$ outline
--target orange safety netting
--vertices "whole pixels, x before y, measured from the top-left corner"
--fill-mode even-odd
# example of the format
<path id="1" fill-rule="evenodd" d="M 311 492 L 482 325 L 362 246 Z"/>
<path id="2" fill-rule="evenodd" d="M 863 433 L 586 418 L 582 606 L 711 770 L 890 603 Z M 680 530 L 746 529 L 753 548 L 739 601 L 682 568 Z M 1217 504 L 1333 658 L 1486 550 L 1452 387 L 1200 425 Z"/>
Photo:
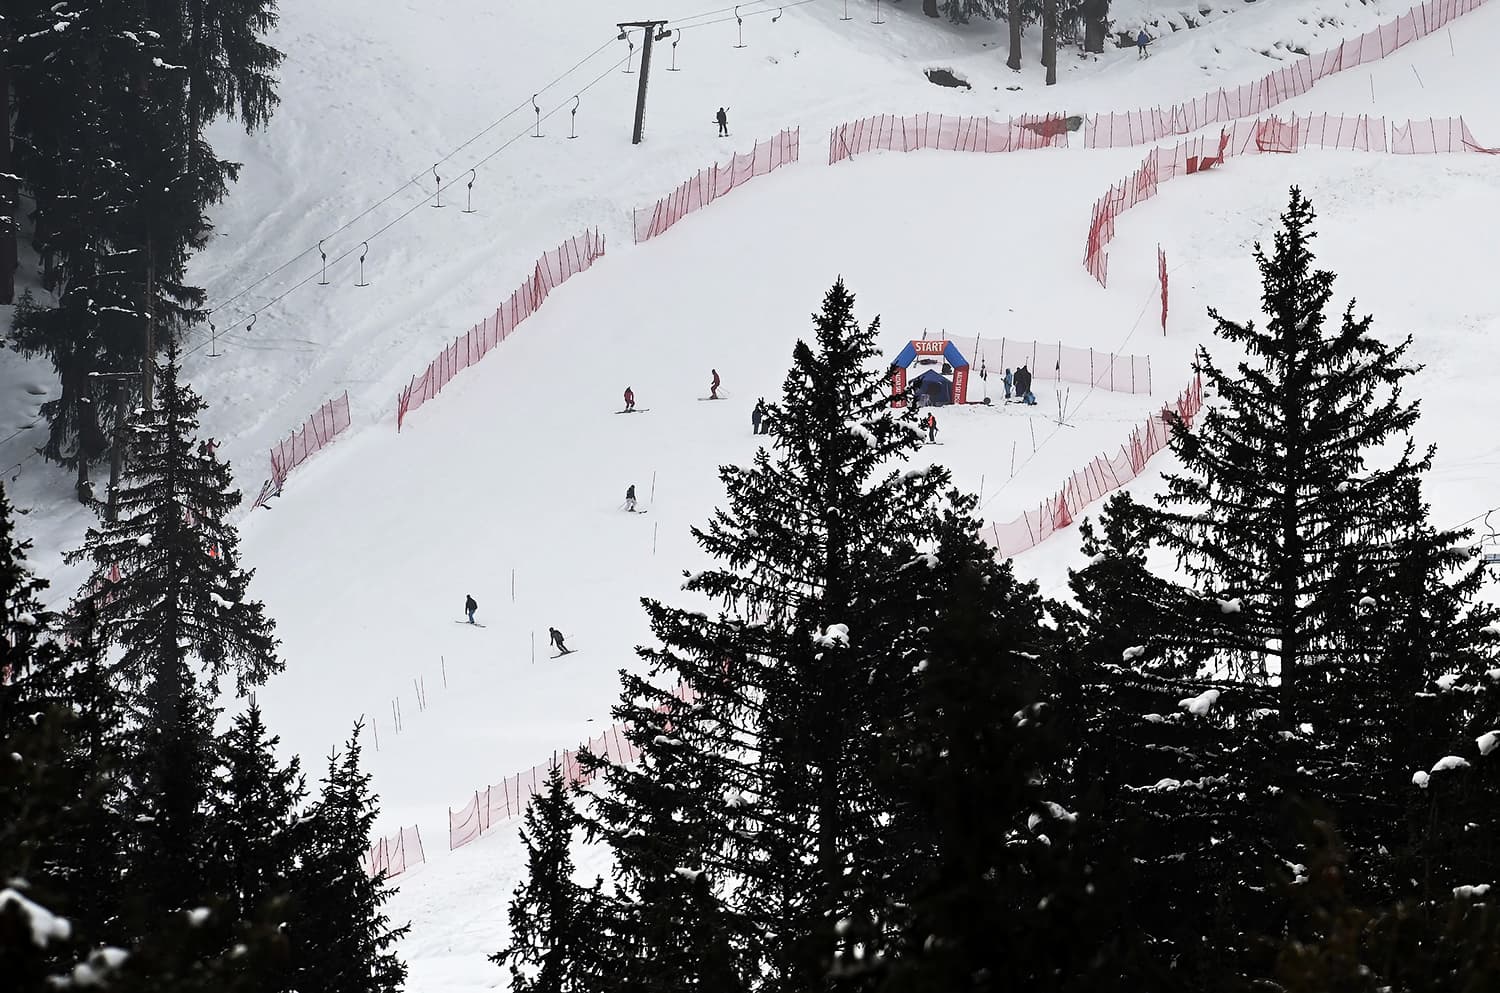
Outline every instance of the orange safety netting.
<path id="1" fill-rule="evenodd" d="M 341 397 L 329 400 L 310 416 L 302 428 L 295 431 L 270 451 L 271 475 L 252 505 L 252 509 L 263 505 L 270 497 L 279 493 L 291 470 L 302 464 L 314 454 L 330 444 L 340 434 L 350 426 L 351 420 L 347 390 Z"/>
<path id="2" fill-rule="evenodd" d="M 1482 6 L 1487 0 L 1430 0 L 1398 18 L 1324 52 L 1307 56 L 1252 83 L 1233 88 L 1221 88 L 1191 101 L 1166 108 L 1095 115 L 1084 121 L 1084 143 L 1087 148 L 1132 146 L 1263 113 L 1282 102 L 1308 92 L 1316 82 L 1331 75 L 1387 57 L 1404 46 L 1448 25 L 1451 21 Z"/>
<path id="3" fill-rule="evenodd" d="M 1156 195 L 1161 183 L 1176 177 L 1202 172 L 1232 157 L 1270 152 L 1295 152 L 1308 147 L 1401 154 L 1490 152 L 1478 145 L 1461 117 L 1412 121 L 1392 127 L 1389 145 L 1384 118 L 1363 116 L 1351 117 L 1322 114 L 1282 121 L 1275 119 L 1239 121 L 1221 130 L 1218 136 L 1198 136 L 1171 148 L 1155 147 L 1131 176 L 1115 186 L 1094 204 L 1086 243 L 1085 266 L 1101 285 L 1107 285 L 1108 263 L 1106 248 L 1115 235 L 1115 219 L 1120 213 Z"/>
<path id="4" fill-rule="evenodd" d="M 549 772 L 554 767 L 560 768 L 568 785 L 586 784 L 591 778 L 578 761 L 578 749 L 555 752 L 549 760 L 475 792 L 459 810 L 449 809 L 449 830 L 450 850 L 468 844 L 500 822 L 523 813 L 531 797 L 544 789 Z M 589 740 L 584 747 L 593 755 L 607 760 L 616 765 L 630 765 L 640 760 L 640 750 L 630 741 L 626 725 L 616 724 L 597 737 Z M 674 691 L 679 699 L 691 701 L 694 693 L 681 682 Z"/>
<path id="5" fill-rule="evenodd" d="M 397 398 L 397 422 L 399 431 L 406 415 L 437 395 L 457 373 L 476 363 L 538 309 L 552 291 L 573 276 L 590 268 L 594 261 L 604 255 L 604 238 L 596 229 L 571 239 L 538 259 L 531 275 L 494 314 L 456 339 L 435 358 L 419 376 L 415 376 Z"/>
<path id="6" fill-rule="evenodd" d="M 1141 426 L 1134 429 L 1129 440 L 1113 458 L 1100 454 L 1082 470 L 1074 472 L 1055 496 L 1047 500 L 1034 512 L 1028 511 L 1016 520 L 1004 524 L 994 523 L 981 536 L 1002 556 L 1013 556 L 1032 548 L 1072 523 L 1085 507 L 1140 475 L 1151 457 L 1168 445 L 1171 429 L 1167 414 L 1173 414 L 1190 426 L 1202 407 L 1201 377 L 1195 375 L 1194 380 L 1173 405 L 1152 416 Z"/>
<path id="7" fill-rule="evenodd" d="M 1083 384 L 1116 392 L 1149 395 L 1152 391 L 1150 357 L 1146 356 L 1102 352 L 1093 349 L 1033 341 L 1022 341 L 1006 338 L 976 338 L 974 342 L 974 356 L 970 358 L 972 368 L 977 366 L 986 377 L 1005 369 L 1015 369 L 1025 364 L 1036 380 L 1051 380 Z"/>
<path id="8" fill-rule="evenodd" d="M 705 206 L 755 177 L 765 175 L 784 165 L 798 161 L 800 150 L 800 129 L 786 129 L 767 141 L 757 142 L 750 154 L 737 154 L 724 166 L 715 165 L 700 171 L 667 196 L 662 198 L 648 211 L 636 210 L 633 217 L 635 242 L 640 243 L 662 234 L 685 216 Z"/>
<path id="9" fill-rule="evenodd" d="M 828 164 L 834 164 L 856 155 L 878 150 L 907 152 L 922 149 L 995 153 L 1050 147 L 1065 147 L 1069 141 L 1066 119 L 1062 114 L 1026 115 L 1000 122 L 984 118 L 935 115 L 929 113 L 909 116 L 880 115 L 842 124 L 831 130 Z"/>
<path id="10" fill-rule="evenodd" d="M 383 872 L 387 878 L 402 874 L 408 867 L 426 862 L 418 827 L 401 827 L 394 835 L 378 839 L 370 848 L 363 860 L 365 870 L 371 877 Z"/>

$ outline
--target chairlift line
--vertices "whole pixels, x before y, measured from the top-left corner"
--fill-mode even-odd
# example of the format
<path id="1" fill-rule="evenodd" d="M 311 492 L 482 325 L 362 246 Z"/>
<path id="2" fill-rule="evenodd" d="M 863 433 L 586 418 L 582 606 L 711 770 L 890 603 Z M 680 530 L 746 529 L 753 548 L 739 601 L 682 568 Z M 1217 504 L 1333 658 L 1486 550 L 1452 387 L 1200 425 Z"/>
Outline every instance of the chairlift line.
<path id="1" fill-rule="evenodd" d="M 208 309 L 206 313 L 219 312 L 266 281 L 277 275 L 316 250 L 318 246 L 309 246 Z M 383 197 L 325 236 L 331 238 L 350 228 L 415 184 L 425 175 L 424 171 L 413 175 Z M 525 108 L 528 102 L 524 100 L 465 140 L 442 157 L 437 164 L 447 162 Z M 546 92 L 606 50 L 616 40 L 611 37 L 538 90 L 538 94 Z M 279 301 L 292 289 L 299 288 L 307 282 L 303 279 L 271 302 Z M 188 354 L 202 347 L 201 343 L 183 354 Z"/>

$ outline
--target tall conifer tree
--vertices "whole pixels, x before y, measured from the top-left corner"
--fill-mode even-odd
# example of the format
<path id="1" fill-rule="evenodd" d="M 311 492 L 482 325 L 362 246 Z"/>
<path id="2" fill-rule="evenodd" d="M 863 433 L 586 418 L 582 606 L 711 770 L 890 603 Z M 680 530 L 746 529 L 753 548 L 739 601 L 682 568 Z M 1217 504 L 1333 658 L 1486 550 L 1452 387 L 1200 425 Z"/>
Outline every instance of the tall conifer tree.
<path id="1" fill-rule="evenodd" d="M 897 927 L 877 851 L 895 833 L 887 813 L 894 804 L 877 772 L 894 726 L 911 715 L 917 680 L 909 652 L 920 643 L 921 586 L 901 569 L 933 542 L 941 508 L 950 501 L 948 472 L 938 467 L 903 470 L 899 464 L 918 444 L 913 411 L 894 412 L 877 344 L 878 320 L 862 328 L 854 316 L 854 299 L 840 281 L 829 291 L 814 321 L 816 341 L 798 344 L 772 422 L 778 426 L 775 454 L 761 449 L 750 467 L 721 469 L 728 502 L 694 537 L 718 565 L 689 577 L 684 589 L 722 605 L 717 615 L 647 600 L 647 612 L 661 648 L 642 649 L 659 685 L 682 681 L 677 694 L 629 679 L 616 715 L 642 732 L 635 738 L 652 783 L 630 770 L 610 770 L 611 795 L 627 801 L 598 808 L 599 831 L 631 870 L 616 879 L 637 920 L 704 935 L 693 976 L 706 976 L 714 958 L 745 986 L 767 991 L 819 989 L 848 949 L 845 921 L 876 921 L 882 944 Z M 702 902 L 670 897 L 670 874 L 689 877 L 705 891 Z M 678 825 L 665 852 L 653 848 L 652 822 Z"/>
<path id="2" fill-rule="evenodd" d="M 360 767 L 362 723 L 355 726 L 342 754 L 331 756 L 318 801 L 309 816 L 309 839 L 303 848 L 295 898 L 299 913 L 288 929 L 294 950 L 295 989 L 302 993 L 389 993 L 402 989 L 407 969 L 391 947 L 408 931 L 409 925 L 393 927 L 383 908 L 392 894 L 383 872 L 371 877 L 364 868 L 379 804 L 370 787 L 370 775 Z"/>
<path id="3" fill-rule="evenodd" d="M 1494 658 L 1493 613 L 1475 602 L 1480 577 L 1463 573 L 1465 535 L 1428 526 L 1419 486 L 1433 452 L 1417 455 L 1411 436 L 1418 410 L 1402 396 L 1408 341 L 1385 346 L 1349 307 L 1335 328 L 1324 324 L 1334 276 L 1313 266 L 1311 205 L 1294 189 L 1271 254 L 1258 250 L 1266 328 L 1216 317 L 1219 335 L 1247 353 L 1229 374 L 1203 349 L 1198 356 L 1209 390 L 1218 396 L 1194 434 L 1175 424 L 1172 445 L 1183 463 L 1156 510 L 1112 501 L 1104 520 L 1105 544 L 1090 536 L 1095 560 L 1072 576 L 1079 609 L 1060 611 L 1083 645 L 1070 702 L 1077 801 L 1120 839 L 1134 838 L 1139 875 L 1129 894 L 1131 924 L 1194 985 L 1270 974 L 1271 965 L 1257 936 L 1278 934 L 1289 925 L 1287 900 L 1269 885 L 1268 867 L 1297 865 L 1291 798 L 1312 797 L 1332 804 L 1360 864 L 1358 900 L 1383 904 L 1411 895 L 1411 881 L 1431 874 L 1442 829 L 1410 779 L 1479 727 L 1478 707 L 1445 706 L 1438 689 L 1468 680 L 1473 687 Z M 1144 554 L 1155 543 L 1175 553 L 1185 582 L 1151 576 Z"/>
<path id="4" fill-rule="evenodd" d="M 1431 448 L 1418 457 L 1408 434 L 1418 418 L 1418 404 L 1405 401 L 1400 383 L 1417 369 L 1405 360 L 1411 337 L 1392 348 L 1371 334 L 1371 317 L 1356 318 L 1351 303 L 1334 329 L 1325 326 L 1325 310 L 1332 296 L 1334 273 L 1314 268 L 1312 205 L 1294 188 L 1270 255 L 1256 247 L 1266 327 L 1226 319 L 1211 309 L 1217 336 L 1249 353 L 1232 372 L 1224 372 L 1205 348 L 1197 357 L 1207 386 L 1221 399 L 1206 409 L 1198 432 L 1175 431 L 1172 446 L 1185 469 L 1167 477 L 1168 491 L 1158 522 L 1162 543 L 1177 554 L 1185 573 L 1198 593 L 1238 599 L 1243 606 L 1234 623 L 1214 630 L 1219 665 L 1235 673 L 1277 678 L 1283 725 L 1294 728 L 1306 718 L 1302 698 L 1317 684 L 1333 678 L 1360 642 L 1357 610 L 1372 565 L 1391 561 L 1394 549 L 1379 527 L 1407 484 L 1431 466 Z M 1393 460 L 1374 459 L 1376 449 L 1394 439 L 1401 447 Z"/>
<path id="5" fill-rule="evenodd" d="M 301 851 L 308 840 L 301 818 L 306 791 L 297 757 L 283 766 L 274 753 L 280 740 L 266 729 L 259 707 L 253 700 L 249 708 L 235 718 L 230 729 L 219 741 L 220 768 L 212 807 L 211 876 L 228 912 L 245 921 L 251 920 L 272 900 L 290 895 Z"/>
<path id="6" fill-rule="evenodd" d="M 591 918 L 591 910 L 600 906 L 599 885 L 591 891 L 575 882 L 571 848 L 584 821 L 573 806 L 559 765 L 551 766 L 544 791 L 533 797 L 526 810 L 521 838 L 527 854 L 527 878 L 516 891 L 508 908 L 510 939 L 508 946 L 490 957 L 491 962 L 508 968 L 510 993 L 593 993 L 601 988 L 599 976 L 591 976 L 579 964 L 596 957 L 584 951 L 582 946 L 602 939 L 598 921 Z"/>
<path id="7" fill-rule="evenodd" d="M 114 668 L 122 684 L 133 687 L 157 685 L 166 706 L 171 700 L 190 658 L 198 660 L 203 675 L 213 687 L 221 677 L 232 674 L 236 691 L 243 693 L 283 667 L 275 655 L 273 628 L 260 603 L 246 598 L 251 573 L 238 565 L 238 533 L 226 518 L 242 502 L 227 467 L 213 452 L 200 450 L 196 436 L 203 401 L 180 379 L 175 352 L 161 371 L 159 403 L 134 430 L 135 462 L 118 497 L 118 518 L 88 532 L 83 548 L 68 555 L 70 563 L 87 558 L 93 565 L 91 602 L 103 631 L 124 650 Z"/>

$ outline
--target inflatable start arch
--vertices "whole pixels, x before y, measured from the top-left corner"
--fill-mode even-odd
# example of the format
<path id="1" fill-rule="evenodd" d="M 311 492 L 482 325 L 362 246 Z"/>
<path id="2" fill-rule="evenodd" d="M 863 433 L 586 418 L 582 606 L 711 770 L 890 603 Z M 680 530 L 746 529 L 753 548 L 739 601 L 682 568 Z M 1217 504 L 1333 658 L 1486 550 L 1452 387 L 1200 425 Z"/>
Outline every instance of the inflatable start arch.
<path id="1" fill-rule="evenodd" d="M 920 357 L 939 358 L 952 369 L 951 383 L 947 377 L 935 372 L 923 373 L 922 377 L 936 377 L 951 388 L 946 402 L 962 404 L 967 402 L 967 388 L 970 371 L 969 363 L 950 340 L 945 339 L 931 340 L 911 340 L 891 364 L 893 406 L 902 407 L 907 403 L 903 397 L 907 387 L 907 368 Z"/>

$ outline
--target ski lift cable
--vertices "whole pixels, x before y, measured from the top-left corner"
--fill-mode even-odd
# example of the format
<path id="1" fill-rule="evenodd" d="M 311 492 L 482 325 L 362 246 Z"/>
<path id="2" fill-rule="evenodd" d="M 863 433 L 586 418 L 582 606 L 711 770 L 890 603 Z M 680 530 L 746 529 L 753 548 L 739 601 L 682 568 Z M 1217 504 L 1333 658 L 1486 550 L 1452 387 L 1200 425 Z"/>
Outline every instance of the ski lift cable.
<path id="1" fill-rule="evenodd" d="M 698 26 L 685 24 L 685 22 L 733 11 L 736 6 L 743 7 L 753 6 L 757 4 L 770 2 L 770 0 L 747 0 L 737 5 L 731 5 L 720 8 L 682 16 L 667 23 L 683 26 Z"/>
<path id="2" fill-rule="evenodd" d="M 317 246 L 313 245 L 262 275 L 206 311 L 210 314 L 219 311 L 316 250 Z M 430 167 L 421 170 L 381 199 L 368 207 L 336 229 L 324 235 L 322 240 L 326 241 L 343 232 L 424 178 L 430 172 Z M 454 148 L 437 161 L 436 165 L 443 164 L 522 110 L 530 106 L 529 97 Z M 605 50 L 617 39 L 612 35 L 609 40 L 581 59 L 568 69 L 535 92 L 544 93 Z"/>
<path id="3" fill-rule="evenodd" d="M 778 16 L 782 10 L 811 3 L 818 2 L 818 0 L 793 0 L 793 2 L 780 4 L 760 10 L 745 12 L 737 16 L 733 14 L 704 22 L 684 25 L 679 21 L 668 21 L 668 28 L 680 30 L 730 22 L 755 16 L 769 15 L 773 14 Z M 759 2 L 768 2 L 768 0 L 759 0 Z"/>
<path id="4" fill-rule="evenodd" d="M 261 305 L 252 313 L 226 325 L 218 331 L 221 336 L 243 324 L 253 321 L 258 313 L 274 305 L 318 277 L 320 271 L 314 271 Z M 364 244 L 368 244 L 431 201 L 436 196 L 436 192 L 428 194 L 364 239 Z M 526 129 L 510 138 L 497 148 L 473 163 L 472 168 L 476 168 L 492 159 L 530 133 L 532 125 L 528 125 Z M 609 76 L 627 61 L 628 56 L 614 63 L 576 92 L 581 94 Z M 567 97 L 539 118 L 544 121 L 570 105 L 576 94 Z M 362 245 L 355 245 L 329 260 L 334 266 L 362 250 Z M 195 353 L 211 343 L 210 338 L 182 351 L 184 357 Z"/>
<path id="5" fill-rule="evenodd" d="M 206 315 L 216 313 L 266 281 L 318 249 L 313 245 L 272 269 L 205 311 Z M 343 232 L 424 178 L 429 171 L 429 167 L 421 170 L 387 195 L 323 237 L 324 242 Z M 523 100 L 505 114 L 474 134 L 434 163 L 442 165 L 513 116 L 531 105 L 531 100 Z M 536 91 L 536 95 L 546 92 L 619 40 L 617 35 L 612 35 L 608 40 Z M 671 23 L 675 24 L 734 10 L 734 5 L 690 15 Z M 699 24 L 686 25 L 693 27 L 733 20 L 733 16 Z M 796 0 L 782 6 L 799 6 L 817 0 Z M 770 8 L 745 15 L 771 13 Z M 751 0 L 752 3 L 767 3 L 771 0 Z"/>

